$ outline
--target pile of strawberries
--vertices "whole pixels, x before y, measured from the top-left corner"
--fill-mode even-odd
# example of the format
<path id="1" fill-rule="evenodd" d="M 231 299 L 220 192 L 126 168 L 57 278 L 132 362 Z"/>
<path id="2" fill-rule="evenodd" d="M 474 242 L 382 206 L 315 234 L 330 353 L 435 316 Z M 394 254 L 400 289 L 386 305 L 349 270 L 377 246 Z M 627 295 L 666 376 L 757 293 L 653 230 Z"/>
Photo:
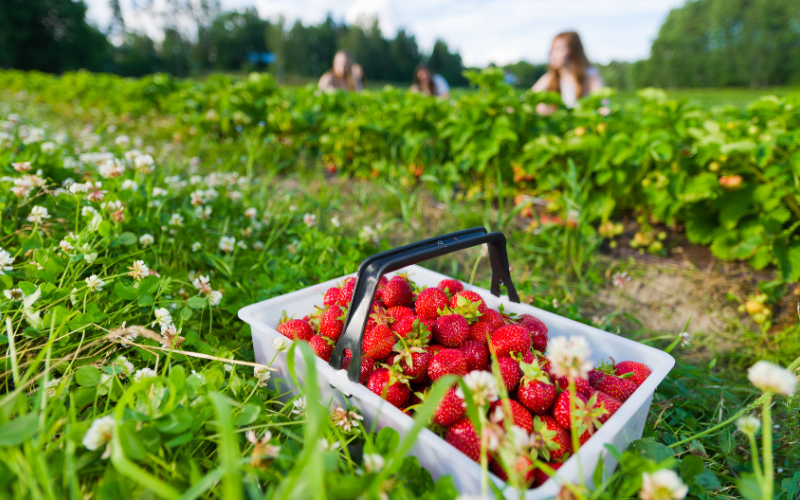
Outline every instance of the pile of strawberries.
<path id="1" fill-rule="evenodd" d="M 530 455 L 519 457 L 515 466 L 530 486 L 540 486 L 548 477 L 542 470 L 533 468 L 532 458 L 546 461 L 551 469 L 558 469 L 573 451 L 570 429 L 575 424 L 581 446 L 616 412 L 650 374 L 649 367 L 637 362 L 601 363 L 587 378 L 575 380 L 575 397 L 571 413 L 569 384 L 566 378 L 557 379 L 551 372 L 549 362 L 545 355 L 548 344 L 548 329 L 542 321 L 528 314 L 518 316 L 489 308 L 478 293 L 465 291 L 461 281 L 445 279 L 435 288 L 419 288 L 403 273 L 389 279 L 381 278 L 363 339 L 363 352 L 360 371 L 362 384 L 395 406 L 408 412 L 423 402 L 430 384 L 444 375 L 464 376 L 474 370 L 491 372 L 491 353 L 495 354 L 504 385 L 509 397 L 507 406 L 499 399 L 488 410 L 495 420 L 510 416 L 514 424 L 528 432 Z M 347 278 L 341 287 L 328 289 L 324 296 L 324 306 L 303 319 L 282 318 L 278 331 L 290 339 L 307 341 L 317 356 L 328 361 L 341 334 L 355 286 L 355 278 Z M 477 462 L 480 458 L 480 438 L 466 413 L 464 401 L 455 386 L 447 392 L 435 412 L 433 428 L 443 434 L 446 441 Z M 491 460 L 490 470 L 506 481 L 507 475 L 497 460 Z M 346 349 L 342 369 L 348 369 L 353 354 Z"/>

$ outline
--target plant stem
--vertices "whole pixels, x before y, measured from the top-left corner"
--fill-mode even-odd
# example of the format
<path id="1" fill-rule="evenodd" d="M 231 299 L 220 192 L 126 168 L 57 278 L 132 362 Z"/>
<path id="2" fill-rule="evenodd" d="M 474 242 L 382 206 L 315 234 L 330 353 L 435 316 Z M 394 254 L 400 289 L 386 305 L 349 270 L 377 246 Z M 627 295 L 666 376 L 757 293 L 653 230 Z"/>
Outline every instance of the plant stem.
<path id="1" fill-rule="evenodd" d="M 748 439 L 751 447 L 752 461 L 755 475 L 759 484 L 763 491 L 763 480 L 764 480 L 761 468 L 759 462 L 759 458 L 757 442 L 754 435 L 748 435 Z"/>
<path id="2" fill-rule="evenodd" d="M 733 422 L 743 415 L 748 410 L 743 409 L 728 419 L 704 431 L 694 435 L 690 437 L 669 445 L 669 448 L 674 448 L 676 447 L 713 432 Z"/>
<path id="3" fill-rule="evenodd" d="M 764 500 L 772 500 L 773 496 L 773 486 L 774 480 L 773 459 L 772 438 L 771 401 L 771 394 L 763 401 L 762 420 L 763 431 L 762 440 L 762 452 L 764 464 L 764 481 L 762 491 Z"/>

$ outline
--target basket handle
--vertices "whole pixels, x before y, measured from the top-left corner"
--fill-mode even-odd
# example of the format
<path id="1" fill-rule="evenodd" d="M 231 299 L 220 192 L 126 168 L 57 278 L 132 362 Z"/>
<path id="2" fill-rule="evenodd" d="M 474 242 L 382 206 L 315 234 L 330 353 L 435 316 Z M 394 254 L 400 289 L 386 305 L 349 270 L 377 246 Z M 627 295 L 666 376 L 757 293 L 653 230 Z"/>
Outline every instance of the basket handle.
<path id="1" fill-rule="evenodd" d="M 356 284 L 344 325 L 343 333 L 335 348 L 330 361 L 330 366 L 337 370 L 341 368 L 345 350 L 349 348 L 353 354 L 348 371 L 348 379 L 359 384 L 363 334 L 365 329 L 380 278 L 386 274 L 420 262 L 475 246 L 487 244 L 492 272 L 491 293 L 496 296 L 500 296 L 500 284 L 506 285 L 510 301 L 517 303 L 520 301 L 510 275 L 505 236 L 500 232 L 487 233 L 486 228 L 478 227 L 416 242 L 374 255 L 364 260 L 359 267 Z"/>

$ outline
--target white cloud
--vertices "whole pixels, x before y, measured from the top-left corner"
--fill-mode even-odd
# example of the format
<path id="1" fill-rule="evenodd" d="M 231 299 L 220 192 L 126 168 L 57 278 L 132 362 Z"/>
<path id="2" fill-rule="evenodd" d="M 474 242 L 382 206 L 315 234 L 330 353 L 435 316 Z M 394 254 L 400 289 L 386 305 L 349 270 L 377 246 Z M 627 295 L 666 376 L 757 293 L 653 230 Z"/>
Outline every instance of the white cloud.
<path id="1" fill-rule="evenodd" d="M 319 23 L 330 13 L 338 21 L 356 22 L 363 15 L 377 17 L 384 35 L 393 36 L 397 29 L 404 28 L 415 36 L 422 49 L 429 51 L 437 37 L 445 40 L 451 48 L 459 50 L 467 65 L 483 66 L 491 62 L 502 64 L 523 59 L 540 62 L 545 61 L 551 40 L 558 32 L 573 29 L 580 33 L 590 60 L 604 63 L 613 60 L 632 60 L 647 57 L 651 44 L 670 9 L 681 6 L 685 0 L 500 0 L 489 2 L 478 0 L 220 0 L 224 10 L 255 6 L 262 17 L 276 19 L 282 15 L 290 24 L 299 19 L 305 23 Z M 107 25 L 111 17 L 107 0 L 87 0 L 90 18 L 101 26 Z M 142 30 L 154 24 L 147 14 L 128 23 Z M 129 10 L 131 0 L 122 0 L 124 12 Z"/>

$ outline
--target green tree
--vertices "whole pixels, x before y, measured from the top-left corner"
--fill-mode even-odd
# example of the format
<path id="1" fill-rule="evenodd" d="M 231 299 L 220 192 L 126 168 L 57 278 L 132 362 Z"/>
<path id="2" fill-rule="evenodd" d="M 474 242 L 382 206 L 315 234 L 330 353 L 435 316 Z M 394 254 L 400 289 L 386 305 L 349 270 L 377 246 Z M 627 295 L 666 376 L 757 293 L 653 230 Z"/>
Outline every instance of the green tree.
<path id="1" fill-rule="evenodd" d="M 208 60 L 212 67 L 216 69 L 238 70 L 249 64 L 247 57 L 248 53 L 255 52 L 260 53 L 267 52 L 267 30 L 269 22 L 260 18 L 255 9 L 251 8 L 241 12 L 225 12 L 214 19 L 209 29 L 209 43 Z"/>
<path id="2" fill-rule="evenodd" d="M 462 86 L 468 83 L 466 79 L 462 74 L 464 67 L 459 52 L 451 53 L 446 43 L 442 40 L 437 40 L 427 61 L 427 63 L 434 72 L 440 74 L 447 80 L 450 85 L 458 86 Z"/>

